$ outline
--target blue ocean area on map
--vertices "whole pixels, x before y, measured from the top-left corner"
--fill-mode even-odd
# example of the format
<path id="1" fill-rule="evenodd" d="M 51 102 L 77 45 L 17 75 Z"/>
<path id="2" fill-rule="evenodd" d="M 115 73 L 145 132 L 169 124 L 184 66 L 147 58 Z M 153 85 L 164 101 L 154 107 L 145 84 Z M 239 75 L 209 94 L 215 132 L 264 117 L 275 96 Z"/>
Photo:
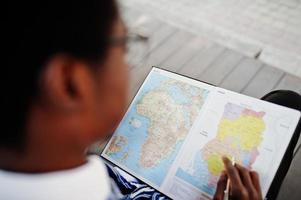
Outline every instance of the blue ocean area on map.
<path id="1" fill-rule="evenodd" d="M 202 191 L 212 196 L 215 192 L 215 188 L 205 183 L 209 183 L 209 174 L 207 162 L 204 161 L 200 152 L 197 152 L 195 156 L 190 170 L 188 171 L 187 169 L 183 170 L 182 168 L 179 168 L 176 173 L 176 176 L 189 183 L 195 187 L 196 187 Z"/>

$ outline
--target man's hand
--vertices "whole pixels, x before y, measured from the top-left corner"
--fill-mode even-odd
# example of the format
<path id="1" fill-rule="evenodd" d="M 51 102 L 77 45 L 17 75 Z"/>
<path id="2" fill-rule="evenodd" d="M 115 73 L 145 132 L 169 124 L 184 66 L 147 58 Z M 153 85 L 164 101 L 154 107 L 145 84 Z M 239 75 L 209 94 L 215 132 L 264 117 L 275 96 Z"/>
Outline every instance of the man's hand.
<path id="1" fill-rule="evenodd" d="M 249 171 L 249 170 L 237 164 L 236 163 L 234 167 L 231 162 L 228 158 L 223 157 L 223 161 L 225 166 L 225 172 L 222 173 L 219 180 L 217 185 L 217 189 L 214 198 L 214 200 L 223 200 L 224 195 L 224 191 L 226 188 L 227 182 L 227 178 L 229 178 L 231 183 L 230 198 L 232 200 L 262 200 L 262 196 L 260 187 L 259 178 L 258 174 L 257 173 L 253 171 Z"/>

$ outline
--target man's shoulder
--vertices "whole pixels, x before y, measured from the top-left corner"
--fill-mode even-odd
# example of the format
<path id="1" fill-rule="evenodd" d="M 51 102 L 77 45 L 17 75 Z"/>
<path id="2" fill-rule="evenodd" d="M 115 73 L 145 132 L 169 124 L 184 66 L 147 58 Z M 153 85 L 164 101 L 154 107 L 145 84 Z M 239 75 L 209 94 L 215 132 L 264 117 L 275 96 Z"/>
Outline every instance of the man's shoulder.
<path id="1" fill-rule="evenodd" d="M 14 200 L 39 199 L 45 200 L 52 199 L 75 199 L 73 200 L 82 199 L 108 199 L 112 196 L 110 180 L 105 166 L 101 159 L 97 156 L 89 156 L 87 164 L 68 170 L 63 170 L 54 172 L 37 174 L 28 174 L 11 172 L 0 170 L 0 194 L 1 198 Z"/>

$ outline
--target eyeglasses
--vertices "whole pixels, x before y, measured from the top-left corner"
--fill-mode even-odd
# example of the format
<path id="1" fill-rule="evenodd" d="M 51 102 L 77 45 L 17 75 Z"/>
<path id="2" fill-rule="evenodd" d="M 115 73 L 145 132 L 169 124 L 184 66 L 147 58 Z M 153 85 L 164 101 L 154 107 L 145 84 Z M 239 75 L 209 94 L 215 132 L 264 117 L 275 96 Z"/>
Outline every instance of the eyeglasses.
<path id="1" fill-rule="evenodd" d="M 109 43 L 112 45 L 121 45 L 126 47 L 127 49 L 131 47 L 129 45 L 132 43 L 146 43 L 148 41 L 149 37 L 142 34 L 136 33 L 129 33 L 122 37 L 112 37 L 109 39 Z"/>
<path id="2" fill-rule="evenodd" d="M 127 63 L 131 66 L 135 66 L 146 56 L 148 51 L 149 37 L 143 34 L 131 32 L 122 37 L 111 37 L 109 41 L 111 45 L 120 45 L 124 47 L 126 52 L 126 59 Z"/>

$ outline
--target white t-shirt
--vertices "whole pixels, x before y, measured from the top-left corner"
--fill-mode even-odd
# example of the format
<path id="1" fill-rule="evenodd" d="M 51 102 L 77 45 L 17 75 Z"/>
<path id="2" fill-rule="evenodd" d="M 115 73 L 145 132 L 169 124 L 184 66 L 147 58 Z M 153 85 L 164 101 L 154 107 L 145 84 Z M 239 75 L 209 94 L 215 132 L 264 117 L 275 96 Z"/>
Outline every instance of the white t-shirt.
<path id="1" fill-rule="evenodd" d="M 98 156 L 89 156 L 87 163 L 74 169 L 38 174 L 17 173 L 0 170 L 0 199 L 3 200 L 78 200 L 107 200 L 111 199 L 111 191 L 110 180 L 105 166 Z"/>

